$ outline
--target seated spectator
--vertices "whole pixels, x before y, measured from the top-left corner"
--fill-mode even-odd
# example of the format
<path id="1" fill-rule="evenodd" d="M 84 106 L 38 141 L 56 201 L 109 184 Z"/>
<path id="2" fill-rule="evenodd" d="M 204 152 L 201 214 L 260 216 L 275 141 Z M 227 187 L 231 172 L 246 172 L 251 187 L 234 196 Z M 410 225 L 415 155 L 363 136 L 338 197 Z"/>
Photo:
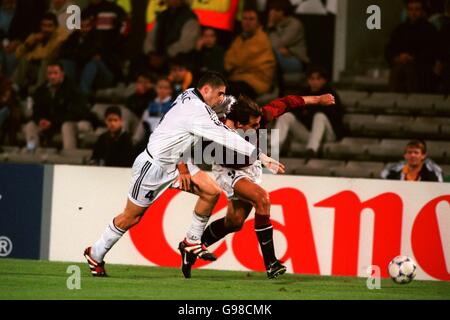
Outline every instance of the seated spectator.
<path id="1" fill-rule="evenodd" d="M 155 91 L 153 87 L 154 86 L 151 77 L 148 73 L 143 72 L 137 76 L 135 84 L 135 93 L 128 97 L 126 103 L 127 108 L 134 113 L 136 117 L 141 118 L 143 113 L 146 109 L 151 101 L 155 98 Z"/>
<path id="2" fill-rule="evenodd" d="M 229 93 L 237 97 L 242 94 L 254 99 L 258 96 L 269 92 L 272 86 L 276 62 L 268 35 L 263 31 L 259 21 L 258 14 L 255 9 L 244 9 L 242 16 L 242 32 L 232 43 L 225 55 L 225 69 L 229 76 Z"/>
<path id="3" fill-rule="evenodd" d="M 195 55 L 197 64 L 196 70 L 198 74 L 202 74 L 208 71 L 213 71 L 221 73 L 225 72 L 224 71 L 224 57 L 225 51 L 223 47 L 218 44 L 217 34 L 214 28 L 207 27 L 203 29 L 202 34 L 200 38 L 197 43 L 196 48 L 197 51 Z"/>
<path id="4" fill-rule="evenodd" d="M 21 111 L 20 104 L 12 87 L 12 84 L 10 80 L 3 76 L 0 76 L 0 144 L 2 144 L 6 134 L 10 145 L 17 145 L 17 133 L 19 132 L 21 121 Z"/>
<path id="5" fill-rule="evenodd" d="M 68 7 L 74 4 L 73 1 L 69 0 L 52 0 L 50 4 L 49 12 L 55 14 L 58 20 L 58 23 L 60 27 L 65 28 L 69 33 L 74 31 L 66 28 L 68 17 L 69 19 L 70 15 L 67 11 Z"/>
<path id="6" fill-rule="evenodd" d="M 269 4 L 269 16 L 267 26 L 269 37 L 279 65 L 284 73 L 295 72 L 300 72 L 304 70 L 304 66 L 310 62 L 307 51 L 304 26 L 297 18 L 291 16 L 292 10 L 292 6 L 288 0 L 283 1 L 274 1 Z"/>
<path id="7" fill-rule="evenodd" d="M 134 144 L 139 145 L 143 143 L 146 144 L 149 136 L 155 129 L 161 120 L 164 115 L 169 111 L 172 106 L 173 98 L 173 88 L 171 83 L 168 78 L 161 78 L 157 81 L 156 88 L 156 97 L 148 106 L 147 110 L 145 110 L 142 116 L 141 121 L 133 137 Z"/>
<path id="8" fill-rule="evenodd" d="M 90 120 L 94 118 L 88 108 L 86 100 L 73 81 L 65 76 L 62 64 L 58 62 L 50 62 L 47 67 L 47 82 L 38 88 L 34 95 L 33 118 L 25 127 L 25 136 L 27 143 L 27 148 L 32 151 L 41 144 L 41 137 L 45 145 L 52 138 L 55 133 L 62 132 L 63 149 L 75 149 L 77 146 L 77 137 L 78 131 L 92 131 Z"/>
<path id="9" fill-rule="evenodd" d="M 110 51 L 111 47 L 102 43 L 98 33 L 94 28 L 94 21 L 92 17 L 83 13 L 81 21 L 80 30 L 74 31 L 62 45 L 59 56 L 63 63 L 67 76 L 79 81 L 81 91 L 87 95 L 93 90 L 112 86 L 120 73 L 120 68 L 119 57 L 115 53 Z"/>
<path id="10" fill-rule="evenodd" d="M 167 0 L 167 9 L 160 13 L 157 18 L 155 26 L 147 35 L 144 45 L 144 53 L 155 52 L 165 55 L 172 58 L 180 54 L 187 54 L 191 52 L 195 49 L 195 45 L 200 35 L 201 31 L 198 19 L 185 0 Z"/>
<path id="11" fill-rule="evenodd" d="M 343 108 L 338 95 L 330 86 L 326 70 L 320 66 L 311 66 L 307 71 L 308 88 L 300 94 L 303 96 L 317 96 L 325 94 L 332 94 L 335 98 L 335 106 L 306 106 L 285 114 L 278 119 L 275 128 L 279 130 L 280 148 L 290 150 L 290 145 L 284 146 L 288 139 L 306 144 L 308 158 L 316 156 L 323 142 L 334 142 L 342 138 L 343 132 Z"/>
<path id="12" fill-rule="evenodd" d="M 427 147 L 425 142 L 421 140 L 412 140 L 406 145 L 404 157 L 405 160 L 395 164 L 390 164 L 382 171 L 381 176 L 384 179 L 410 181 L 420 181 L 443 182 L 443 178 L 442 169 L 435 163 L 431 159 L 427 158 Z"/>
<path id="13" fill-rule="evenodd" d="M 171 61 L 170 73 L 168 78 L 171 82 L 174 89 L 174 94 L 173 92 L 174 98 L 180 94 L 189 88 L 190 88 L 193 81 L 193 74 L 188 68 L 186 64 L 182 58 L 176 58 Z"/>
<path id="14" fill-rule="evenodd" d="M 17 47 L 17 45 L 12 43 L 9 39 L 9 34 L 11 23 L 15 13 L 15 0 L 4 0 L 0 5 L 0 41 L 2 41 L 0 48 L 0 61 L 2 73 L 9 77 L 11 77 L 16 66 L 17 62 L 15 55 L 15 50 Z"/>
<path id="15" fill-rule="evenodd" d="M 386 56 L 388 61 L 391 66 L 390 83 L 391 90 L 397 92 L 429 92 L 433 91 L 433 68 L 435 64 L 437 56 L 437 32 L 433 25 L 427 21 L 423 3 L 419 0 L 408 0 L 407 5 L 407 13 L 408 17 L 407 21 L 399 25 L 392 34 L 386 49 Z"/>
<path id="16" fill-rule="evenodd" d="M 13 76 L 13 81 L 22 89 L 27 89 L 30 85 L 33 92 L 35 88 L 41 85 L 46 81 L 45 77 L 47 68 L 47 64 L 50 59 L 54 58 L 60 45 L 67 37 L 67 32 L 62 28 L 58 28 L 58 22 L 56 16 L 51 13 L 46 13 L 41 21 L 41 27 L 39 32 L 31 34 L 16 50 L 16 56 L 18 60 L 18 65 Z"/>
<path id="17" fill-rule="evenodd" d="M 101 166 L 120 167 L 131 167 L 134 160 L 134 155 L 132 142 L 129 133 L 123 130 L 123 124 L 121 111 L 120 107 L 112 106 L 106 109 L 105 114 L 105 121 L 108 131 L 100 135 L 94 146 L 93 153 L 90 163 Z"/>

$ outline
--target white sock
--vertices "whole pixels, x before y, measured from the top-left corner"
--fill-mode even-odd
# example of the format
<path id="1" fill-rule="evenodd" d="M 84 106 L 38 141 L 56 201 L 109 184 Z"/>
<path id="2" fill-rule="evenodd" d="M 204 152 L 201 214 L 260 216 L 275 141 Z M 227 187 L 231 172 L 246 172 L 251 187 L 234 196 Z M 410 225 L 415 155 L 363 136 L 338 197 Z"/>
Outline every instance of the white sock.
<path id="1" fill-rule="evenodd" d="M 189 243 L 200 243 L 203 232 L 209 220 L 210 216 L 201 216 L 194 212 L 191 225 L 186 235 L 186 238 Z"/>
<path id="2" fill-rule="evenodd" d="M 113 219 L 108 225 L 101 237 L 92 247 L 91 251 L 91 255 L 93 259 L 100 263 L 102 262 L 106 254 L 112 247 L 123 235 L 126 231 L 123 230 L 115 226 Z"/>

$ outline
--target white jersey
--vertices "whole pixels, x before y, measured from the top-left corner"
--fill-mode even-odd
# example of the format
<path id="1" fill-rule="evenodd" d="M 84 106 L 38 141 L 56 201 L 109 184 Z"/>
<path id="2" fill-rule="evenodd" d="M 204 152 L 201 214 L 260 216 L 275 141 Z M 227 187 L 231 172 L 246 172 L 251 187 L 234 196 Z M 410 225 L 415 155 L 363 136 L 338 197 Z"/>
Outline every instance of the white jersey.
<path id="1" fill-rule="evenodd" d="M 236 133 L 221 123 L 216 114 L 203 100 L 200 93 L 195 89 L 188 89 L 177 97 L 172 107 L 166 114 L 159 125 L 151 135 L 147 146 L 147 150 L 155 160 L 168 171 L 174 171 L 183 154 L 199 141 L 202 137 L 215 142 L 244 155 L 254 157 L 256 154 L 256 147 L 241 137 Z"/>

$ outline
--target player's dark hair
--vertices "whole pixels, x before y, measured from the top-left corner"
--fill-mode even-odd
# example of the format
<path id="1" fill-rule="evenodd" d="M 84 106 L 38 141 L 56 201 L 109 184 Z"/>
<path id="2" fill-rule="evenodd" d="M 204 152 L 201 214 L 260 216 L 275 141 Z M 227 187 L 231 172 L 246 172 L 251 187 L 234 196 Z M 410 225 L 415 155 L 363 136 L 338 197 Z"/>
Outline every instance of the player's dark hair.
<path id="1" fill-rule="evenodd" d="M 64 71 L 64 66 L 62 62 L 63 61 L 57 60 L 52 60 L 48 62 L 47 67 L 54 66 L 58 66 L 63 73 Z"/>
<path id="2" fill-rule="evenodd" d="M 105 111 L 104 117 L 105 119 L 110 115 L 116 115 L 120 118 L 122 118 L 122 113 L 120 107 L 116 106 L 109 106 Z"/>
<path id="3" fill-rule="evenodd" d="M 274 10 L 283 12 L 284 16 L 288 16 L 293 14 L 294 10 L 294 5 L 293 7 L 289 0 L 277 0 L 275 1 L 271 1 L 267 6 L 267 7 L 269 11 L 273 9 Z"/>
<path id="4" fill-rule="evenodd" d="M 416 139 L 408 142 L 405 149 L 410 148 L 417 148 L 421 150 L 423 154 L 426 154 L 427 152 L 427 146 L 425 141 L 420 139 Z"/>
<path id="5" fill-rule="evenodd" d="M 238 99 L 232 106 L 230 111 L 227 115 L 227 119 L 229 119 L 235 122 L 239 122 L 243 125 L 249 124 L 251 116 L 256 117 L 262 116 L 262 110 L 260 106 L 255 102 L 251 99 L 241 94 Z"/>
<path id="6" fill-rule="evenodd" d="M 320 75 L 319 76 L 327 80 L 329 80 L 329 76 L 328 72 L 325 67 L 324 67 L 320 65 L 311 65 L 307 68 L 306 73 L 306 74 L 308 78 L 312 76 L 312 75 L 316 73 Z"/>
<path id="7" fill-rule="evenodd" d="M 48 12 L 42 16 L 41 22 L 42 21 L 52 21 L 55 26 L 56 27 L 60 26 L 59 25 L 57 17 L 54 13 Z"/>
<path id="8" fill-rule="evenodd" d="M 209 85 L 214 88 L 217 88 L 221 86 L 227 86 L 227 82 L 223 75 L 217 72 L 212 71 L 208 71 L 200 78 L 197 84 L 197 89 L 200 89 L 206 85 Z"/>

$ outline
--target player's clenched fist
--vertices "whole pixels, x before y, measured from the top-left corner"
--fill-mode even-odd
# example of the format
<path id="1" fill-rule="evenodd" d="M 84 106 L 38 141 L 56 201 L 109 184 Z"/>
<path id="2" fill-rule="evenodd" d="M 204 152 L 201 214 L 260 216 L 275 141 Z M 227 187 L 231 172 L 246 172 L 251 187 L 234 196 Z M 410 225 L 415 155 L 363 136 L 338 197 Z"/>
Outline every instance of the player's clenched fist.
<path id="1" fill-rule="evenodd" d="M 334 105 L 335 103 L 335 97 L 331 94 L 324 94 L 319 97 L 319 104 L 328 106 L 329 105 Z"/>

